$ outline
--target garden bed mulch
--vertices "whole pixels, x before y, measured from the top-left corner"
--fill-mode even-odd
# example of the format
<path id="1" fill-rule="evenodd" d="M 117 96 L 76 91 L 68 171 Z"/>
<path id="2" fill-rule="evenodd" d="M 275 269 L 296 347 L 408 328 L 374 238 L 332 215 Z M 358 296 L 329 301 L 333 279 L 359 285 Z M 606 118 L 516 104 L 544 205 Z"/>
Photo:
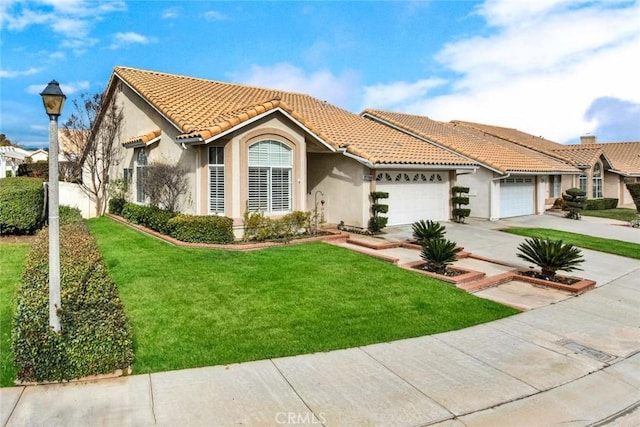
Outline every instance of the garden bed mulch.
<path id="1" fill-rule="evenodd" d="M 545 280 L 530 274 L 532 270 L 516 269 L 511 271 L 498 275 L 488 277 L 478 281 L 464 284 L 460 287 L 470 292 L 475 292 L 487 288 L 513 281 L 520 281 L 530 283 L 537 286 L 548 287 L 571 292 L 576 294 L 580 294 L 589 290 L 595 287 L 596 282 L 592 280 L 571 276 L 557 276 L 559 281 Z"/>
<path id="2" fill-rule="evenodd" d="M 321 241 L 327 241 L 344 240 L 348 239 L 349 235 L 340 233 L 329 232 L 323 235 L 295 238 L 285 242 L 267 241 L 269 242 L 255 242 L 224 244 L 194 243 L 181 241 L 165 235 L 140 225 L 130 223 L 120 216 L 112 214 L 106 214 L 106 216 L 127 226 L 145 233 L 176 246 L 188 247 L 233 250 L 241 251 L 254 250 L 289 244 L 297 244 Z"/>
<path id="3" fill-rule="evenodd" d="M 444 275 L 428 271 L 424 269 L 425 263 L 424 261 L 420 260 L 401 265 L 401 267 L 411 271 L 414 271 L 427 276 L 439 279 L 446 282 L 454 284 L 459 287 L 459 285 L 466 283 L 475 282 L 485 277 L 487 275 L 483 272 L 475 271 L 473 270 L 463 269 L 459 267 L 448 267 L 449 274 Z"/>

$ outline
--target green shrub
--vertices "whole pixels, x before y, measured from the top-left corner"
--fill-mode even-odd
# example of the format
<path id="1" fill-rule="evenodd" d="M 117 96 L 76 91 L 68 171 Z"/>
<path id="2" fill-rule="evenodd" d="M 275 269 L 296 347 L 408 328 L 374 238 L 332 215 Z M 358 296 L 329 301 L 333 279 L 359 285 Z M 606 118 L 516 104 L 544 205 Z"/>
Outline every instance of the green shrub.
<path id="1" fill-rule="evenodd" d="M 15 177 L 0 179 L 0 235 L 9 234 L 32 234 L 42 226 L 43 222 L 44 192 L 42 180 L 34 178 Z"/>
<path id="2" fill-rule="evenodd" d="M 369 219 L 368 226 L 368 230 L 373 233 L 377 233 L 381 231 L 387 225 L 388 219 L 387 217 L 374 216 Z"/>
<path id="3" fill-rule="evenodd" d="M 181 214 L 172 218 L 168 221 L 171 232 L 171 236 L 178 240 L 186 242 L 205 243 L 215 243 L 220 244 L 231 243 L 235 240 L 233 232 L 233 219 L 222 216 L 198 216 Z"/>
<path id="4" fill-rule="evenodd" d="M 596 210 L 615 209 L 618 205 L 618 198 L 601 198 L 599 199 L 591 199 L 587 200 L 585 206 L 584 210 Z"/>
<path id="5" fill-rule="evenodd" d="M 61 307 L 59 313 L 62 331 L 56 334 L 49 326 L 48 289 L 48 234 L 46 229 L 39 233 L 29 255 L 22 283 L 16 294 L 15 318 L 12 339 L 14 362 L 18 369 L 18 379 L 25 381 L 61 381 L 90 375 L 107 373 L 131 366 L 133 359 L 132 343 L 125 313 L 115 285 L 110 278 L 95 241 L 82 221 L 61 226 L 60 239 Z"/>
<path id="6" fill-rule="evenodd" d="M 259 210 L 254 212 L 246 211 L 244 215 L 244 235 L 243 240 L 248 241 L 256 241 L 260 242 L 268 240 L 281 240 L 288 241 L 292 238 L 302 234 L 308 233 L 309 223 L 311 215 L 310 212 L 295 211 L 280 218 L 273 218 L 265 216 L 263 212 Z"/>
<path id="7" fill-rule="evenodd" d="M 61 205 L 59 208 L 59 221 L 60 225 L 63 225 L 77 223 L 82 223 L 84 220 L 80 211 L 78 208 Z"/>
<path id="8" fill-rule="evenodd" d="M 587 200 L 585 191 L 578 188 L 571 188 L 566 190 L 565 194 L 562 195 L 566 209 L 568 210 L 566 217 L 571 219 L 580 220 L 580 213 L 584 208 Z"/>
<path id="9" fill-rule="evenodd" d="M 116 215 L 121 215 L 124 207 L 127 201 L 123 198 L 110 198 L 108 204 L 108 208 L 110 213 Z"/>
<path id="10" fill-rule="evenodd" d="M 569 272 L 575 270 L 580 270 L 577 266 L 583 262 L 580 249 L 576 248 L 571 244 L 565 244 L 560 240 L 556 240 L 534 238 L 528 239 L 519 245 L 517 256 L 522 259 L 537 265 L 541 270 L 542 274 L 550 279 L 554 278 L 557 270 L 561 270 Z"/>
<path id="11" fill-rule="evenodd" d="M 628 190 L 636 207 L 636 211 L 640 214 L 640 182 L 635 182 L 637 183 L 626 183 L 626 187 Z"/>
<path id="12" fill-rule="evenodd" d="M 25 177 L 38 178 L 45 181 L 48 180 L 49 167 L 48 162 L 39 162 L 35 163 L 24 163 L 19 165 L 17 172 L 17 176 L 21 177 Z"/>
<path id="13" fill-rule="evenodd" d="M 446 232 L 445 227 L 437 222 L 429 220 L 420 220 L 412 224 L 413 238 L 421 245 L 425 244 L 429 241 L 433 239 L 441 239 Z"/>
<path id="14" fill-rule="evenodd" d="M 452 214 L 453 220 L 459 223 L 464 223 L 466 216 L 467 218 L 470 214 L 471 209 L 467 208 L 462 207 L 468 205 L 470 200 L 468 196 L 469 191 L 470 191 L 469 187 L 457 186 L 452 186 L 451 191 L 452 195 L 451 200 L 453 207 Z"/>
<path id="15" fill-rule="evenodd" d="M 377 202 L 381 199 L 386 199 L 390 197 L 388 192 L 375 191 L 370 193 L 372 200 L 372 207 L 371 205 L 372 216 L 369 220 L 368 225 L 368 230 L 372 233 L 379 233 L 387 224 L 389 218 L 379 216 L 380 214 L 384 214 L 388 213 L 389 206 L 386 204 L 380 204 Z"/>
<path id="16" fill-rule="evenodd" d="M 427 270 L 433 272 L 440 274 L 445 274 L 449 265 L 457 260 L 457 254 L 461 251 L 461 247 L 456 247 L 456 243 L 452 241 L 442 238 L 429 240 L 425 243 L 420 254 L 421 258 L 426 262 Z"/>
<path id="17" fill-rule="evenodd" d="M 177 213 L 164 210 L 154 206 L 144 206 L 126 202 L 122 210 L 122 216 L 128 221 L 135 224 L 141 225 L 150 229 L 169 236 L 171 232 L 169 220 L 177 215 Z"/>

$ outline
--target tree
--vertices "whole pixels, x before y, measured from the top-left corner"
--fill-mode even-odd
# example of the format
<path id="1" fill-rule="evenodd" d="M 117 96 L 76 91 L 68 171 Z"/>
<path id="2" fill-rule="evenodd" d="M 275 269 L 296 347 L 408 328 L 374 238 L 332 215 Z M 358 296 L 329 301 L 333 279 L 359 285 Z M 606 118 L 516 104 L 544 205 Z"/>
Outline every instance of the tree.
<path id="1" fill-rule="evenodd" d="M 636 207 L 637 214 L 638 213 L 640 213 L 640 182 L 636 182 L 638 183 L 626 183 L 627 190 L 628 190 Z"/>
<path id="2" fill-rule="evenodd" d="M 578 188 L 571 188 L 566 190 L 565 194 L 561 195 L 569 212 L 567 213 L 566 217 L 571 219 L 580 220 L 580 213 L 584 208 L 586 204 L 587 196 L 585 191 Z"/>
<path id="3" fill-rule="evenodd" d="M 62 152 L 69 163 L 71 171 L 79 181 L 82 187 L 96 204 L 96 214 L 101 217 L 105 212 L 110 169 L 119 159 L 121 153 L 120 136 L 123 120 L 122 108 L 115 102 L 115 96 L 105 101 L 103 94 L 99 93 L 92 95 L 83 92 L 79 99 L 73 100 L 74 112 L 63 125 L 62 134 L 64 139 Z"/>
<path id="4" fill-rule="evenodd" d="M 173 212 L 177 210 L 180 196 L 186 194 L 189 188 L 189 185 L 185 169 L 175 164 L 171 164 L 160 162 L 154 162 L 146 168 L 146 176 L 144 182 L 144 193 L 148 195 L 150 204 Z"/>

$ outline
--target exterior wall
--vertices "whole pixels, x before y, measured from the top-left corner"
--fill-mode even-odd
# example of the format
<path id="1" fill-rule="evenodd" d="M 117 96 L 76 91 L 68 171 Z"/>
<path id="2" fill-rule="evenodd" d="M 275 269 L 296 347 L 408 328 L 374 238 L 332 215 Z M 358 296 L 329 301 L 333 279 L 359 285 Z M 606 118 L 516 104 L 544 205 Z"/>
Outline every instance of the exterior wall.
<path id="1" fill-rule="evenodd" d="M 280 117 L 270 116 L 270 117 L 246 127 L 243 131 L 230 138 L 214 142 L 209 145 L 196 146 L 192 149 L 198 152 L 196 169 L 198 178 L 197 203 L 199 215 L 208 215 L 208 182 L 209 178 L 208 165 L 208 147 L 213 146 L 225 146 L 225 215 L 234 219 L 234 224 L 241 226 L 248 196 L 248 150 L 251 145 L 263 140 L 275 140 L 283 143 L 293 150 L 292 183 L 292 210 L 307 211 L 306 184 L 306 144 L 303 131 L 287 124 L 288 120 Z"/>
<path id="2" fill-rule="evenodd" d="M 620 175 L 615 174 L 605 171 L 603 175 L 603 197 L 608 198 L 618 198 L 620 204 L 622 197 L 620 190 L 620 184 L 622 180 Z"/>
<path id="3" fill-rule="evenodd" d="M 371 170 L 357 162 L 338 153 L 307 153 L 308 162 L 307 181 L 308 190 L 307 195 L 307 206 L 312 212 L 315 206 L 316 192 L 318 196 L 318 201 L 325 200 L 324 211 L 326 221 L 330 224 L 338 224 L 343 220 L 345 225 L 366 228 L 369 220 L 371 203 L 369 194 L 373 189 L 374 181 L 365 181 L 364 176 L 374 174 Z"/>
<path id="4" fill-rule="evenodd" d="M 471 209 L 470 217 L 489 219 L 491 210 L 491 187 L 496 184 L 491 181 L 494 176 L 493 172 L 485 168 L 480 167 L 473 173 L 457 174 L 456 183 L 452 184 L 469 187 L 469 203 L 468 208 Z"/>
<path id="5" fill-rule="evenodd" d="M 78 184 L 59 181 L 59 204 L 62 205 L 78 208 L 84 218 L 92 218 L 96 216 L 96 210 L 95 203 L 83 189 Z"/>

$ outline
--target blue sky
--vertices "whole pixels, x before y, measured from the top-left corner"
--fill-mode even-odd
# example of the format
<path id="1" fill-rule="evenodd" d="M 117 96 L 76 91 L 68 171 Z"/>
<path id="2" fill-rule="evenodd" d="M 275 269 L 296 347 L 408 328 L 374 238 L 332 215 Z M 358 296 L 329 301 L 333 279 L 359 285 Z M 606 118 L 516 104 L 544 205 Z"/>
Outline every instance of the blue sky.
<path id="1" fill-rule="evenodd" d="M 352 1 L 273 2 L 248 1 L 172 1 L 2 0 L 0 7 L 0 129 L 10 140 L 32 147 L 46 146 L 48 123 L 38 94 L 52 78 L 58 80 L 70 101 L 82 94 L 103 91 L 115 66 L 125 66 L 307 93 L 356 113 L 367 107 L 425 115 L 437 120 L 465 120 L 516 128 L 563 143 L 576 143 L 582 134 L 596 134 L 599 141 L 640 141 L 640 85 L 636 62 L 640 56 L 640 1 L 523 0 L 449 1 Z M 74 110 L 68 100 L 61 122 Z"/>

